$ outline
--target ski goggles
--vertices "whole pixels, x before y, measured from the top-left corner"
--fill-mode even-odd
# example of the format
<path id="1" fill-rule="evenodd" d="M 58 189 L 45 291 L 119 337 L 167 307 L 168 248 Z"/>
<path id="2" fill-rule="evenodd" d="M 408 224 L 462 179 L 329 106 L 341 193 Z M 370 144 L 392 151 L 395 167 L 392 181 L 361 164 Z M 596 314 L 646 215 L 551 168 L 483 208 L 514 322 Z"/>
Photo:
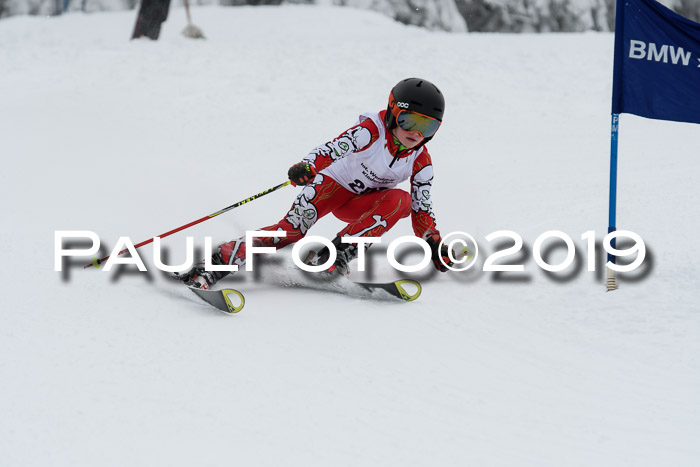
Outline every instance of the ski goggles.
<path id="1" fill-rule="evenodd" d="M 425 138 L 429 138 L 433 136 L 441 125 L 440 121 L 434 118 L 415 112 L 404 110 L 399 110 L 397 114 L 394 114 L 398 126 L 403 130 L 409 132 L 419 132 Z"/>

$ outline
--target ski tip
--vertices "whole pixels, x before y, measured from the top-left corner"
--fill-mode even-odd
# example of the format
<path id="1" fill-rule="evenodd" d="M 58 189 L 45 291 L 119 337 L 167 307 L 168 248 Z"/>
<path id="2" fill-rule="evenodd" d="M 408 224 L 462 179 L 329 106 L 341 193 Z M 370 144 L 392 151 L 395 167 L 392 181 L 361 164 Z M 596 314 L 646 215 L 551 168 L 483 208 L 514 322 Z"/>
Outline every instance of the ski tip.
<path id="1" fill-rule="evenodd" d="M 401 298 L 406 301 L 413 301 L 417 299 L 421 294 L 422 288 L 419 282 L 412 280 L 408 279 L 404 279 L 393 282 L 395 285 L 399 293 Z M 409 290 L 415 288 L 415 292 L 411 293 L 403 286 L 409 285 Z"/>
<path id="2" fill-rule="evenodd" d="M 242 293 L 237 290 L 233 289 L 224 289 L 220 291 L 224 299 L 228 309 L 229 313 L 237 313 L 242 310 L 245 304 L 245 299 Z M 235 296 L 233 300 L 230 297 Z"/>
<path id="3" fill-rule="evenodd" d="M 245 299 L 242 293 L 234 289 L 210 290 L 199 289 L 199 288 L 188 286 L 190 290 L 203 300 L 215 308 L 228 314 L 234 314 L 240 312 L 243 308 L 245 304 Z"/>

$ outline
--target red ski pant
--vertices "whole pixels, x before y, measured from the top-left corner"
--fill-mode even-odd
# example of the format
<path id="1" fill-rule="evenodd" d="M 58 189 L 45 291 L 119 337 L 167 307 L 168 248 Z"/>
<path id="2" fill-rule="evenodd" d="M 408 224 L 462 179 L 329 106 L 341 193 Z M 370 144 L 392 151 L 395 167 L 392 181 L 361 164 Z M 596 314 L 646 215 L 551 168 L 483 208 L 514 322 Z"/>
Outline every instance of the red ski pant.
<path id="1" fill-rule="evenodd" d="M 298 196 L 286 216 L 277 223 L 260 229 L 267 231 L 286 231 L 286 237 L 263 237 L 256 240 L 260 246 L 268 246 L 280 249 L 303 238 L 314 224 L 321 218 L 330 213 L 340 220 L 349 223 L 337 236 L 360 236 L 379 237 L 394 226 L 399 219 L 410 216 L 411 210 L 411 197 L 406 191 L 399 189 L 387 189 L 358 195 L 346 189 L 327 175 L 319 174 L 310 185 L 306 186 Z M 241 266 L 245 263 L 245 238 L 241 238 L 219 245 L 219 251 L 225 264 L 235 263 Z"/>

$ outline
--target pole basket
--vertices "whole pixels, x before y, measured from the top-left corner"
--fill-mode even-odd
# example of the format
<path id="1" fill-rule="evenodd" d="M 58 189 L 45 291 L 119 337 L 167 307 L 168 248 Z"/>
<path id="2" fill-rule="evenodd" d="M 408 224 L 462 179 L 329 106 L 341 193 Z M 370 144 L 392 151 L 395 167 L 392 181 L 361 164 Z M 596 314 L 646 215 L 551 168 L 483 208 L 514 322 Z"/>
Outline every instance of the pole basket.
<path id="1" fill-rule="evenodd" d="M 191 15 L 189 5 L 189 0 L 184 0 L 184 4 L 186 13 L 187 21 L 187 25 L 182 32 L 182 35 L 189 38 L 196 39 L 205 39 L 203 31 L 198 27 L 192 24 Z"/>
<path id="2" fill-rule="evenodd" d="M 189 24 L 183 29 L 182 34 L 186 37 L 196 39 L 206 39 L 201 29 L 196 26 L 192 24 Z"/>

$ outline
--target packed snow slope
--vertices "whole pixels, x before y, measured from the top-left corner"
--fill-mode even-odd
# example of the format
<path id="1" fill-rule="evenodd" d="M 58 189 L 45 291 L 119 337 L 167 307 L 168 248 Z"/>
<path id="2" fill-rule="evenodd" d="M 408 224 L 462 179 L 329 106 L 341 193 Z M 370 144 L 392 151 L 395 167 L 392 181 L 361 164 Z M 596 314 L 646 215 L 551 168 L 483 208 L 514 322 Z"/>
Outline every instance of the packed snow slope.
<path id="1" fill-rule="evenodd" d="M 492 35 L 435 33 L 398 24 L 378 14 L 350 9 L 290 6 L 278 8 L 193 8 L 194 23 L 205 31 L 207 41 L 188 40 L 179 34 L 186 24 L 183 9 L 174 8 L 158 42 L 129 40 L 135 12 L 41 18 L 16 17 L 0 21 L 0 127 L 3 271 L 0 340 L 0 463 L 4 466 L 153 466 L 232 465 L 255 466 L 694 466 L 700 464 L 700 375 L 698 231 L 700 126 L 621 116 L 618 227 L 638 233 L 649 250 L 641 269 L 622 277 L 619 291 L 604 293 L 601 245 L 596 272 L 587 272 L 587 230 L 602 242 L 607 227 L 612 35 Z M 482 247 L 476 266 L 464 273 L 434 274 L 427 270 L 407 275 L 423 281 L 423 295 L 414 303 L 388 303 L 282 285 L 294 273 L 290 247 L 223 283 L 246 293 L 246 309 L 230 317 L 209 308 L 154 267 L 152 245 L 139 250 L 149 272 L 123 265 L 109 272 L 81 268 L 90 258 L 67 259 L 63 273 L 54 271 L 54 232 L 83 229 L 98 234 L 106 255 L 123 235 L 136 243 L 211 213 L 286 180 L 286 168 L 354 123 L 361 112 L 382 110 L 392 85 L 411 75 L 427 78 L 439 85 L 447 98 L 445 122 L 429 146 L 435 164 L 434 207 L 441 232 L 466 231 Z M 192 236 L 200 256 L 207 235 L 217 243 L 280 220 L 299 190 L 290 186 L 162 241 L 169 265 L 185 260 L 185 237 Z M 576 262 L 561 273 L 546 274 L 533 260 L 534 240 L 548 230 L 561 230 L 576 243 Z M 498 274 L 481 270 L 488 255 L 513 243 L 503 238 L 488 243 L 486 236 L 501 229 L 516 232 L 525 241 L 522 251 L 497 262 L 523 263 L 525 272 Z M 389 241 L 413 232 L 405 219 L 371 250 L 369 271 L 352 277 L 378 281 L 403 276 L 391 269 L 385 255 Z M 343 224 L 328 216 L 311 233 L 331 239 Z M 563 241 L 552 241 L 551 265 L 564 260 Z"/>

